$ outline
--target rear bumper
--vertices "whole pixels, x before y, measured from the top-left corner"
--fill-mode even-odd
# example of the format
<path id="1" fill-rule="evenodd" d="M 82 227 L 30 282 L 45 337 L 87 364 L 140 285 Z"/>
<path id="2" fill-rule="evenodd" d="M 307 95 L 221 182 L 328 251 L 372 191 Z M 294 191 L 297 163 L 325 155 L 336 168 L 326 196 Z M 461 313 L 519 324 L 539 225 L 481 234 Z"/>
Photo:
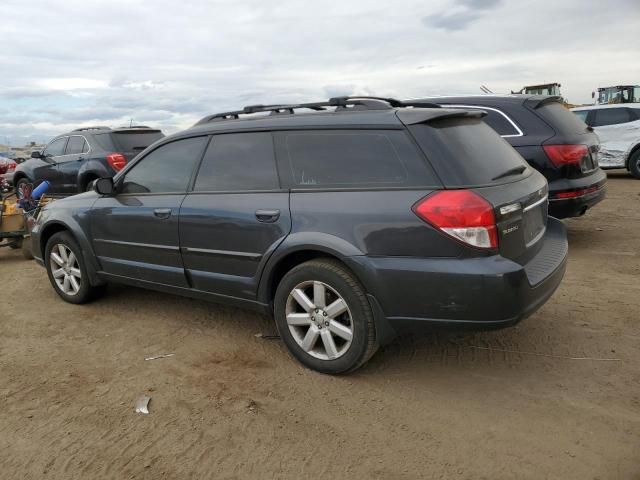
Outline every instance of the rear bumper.
<path id="1" fill-rule="evenodd" d="M 606 195 L 606 173 L 601 169 L 588 176 L 578 179 L 559 179 L 549 183 L 549 215 L 558 218 L 563 218 L 574 217 L 583 215 L 586 211 L 604 199 Z M 559 194 L 571 193 L 574 192 L 578 195 L 570 198 L 555 198 Z"/>
<path id="2" fill-rule="evenodd" d="M 379 307 L 379 314 L 383 316 L 383 320 L 395 332 L 418 328 L 438 326 L 484 328 L 504 327 L 514 324 L 532 314 L 548 300 L 558 287 L 564 275 L 568 251 L 568 246 L 565 227 L 558 219 L 550 218 L 540 251 L 527 264 L 522 265 L 497 255 L 478 258 L 441 258 L 376 257 L 358 256 L 345 259 L 364 282 L 365 286 Z"/>

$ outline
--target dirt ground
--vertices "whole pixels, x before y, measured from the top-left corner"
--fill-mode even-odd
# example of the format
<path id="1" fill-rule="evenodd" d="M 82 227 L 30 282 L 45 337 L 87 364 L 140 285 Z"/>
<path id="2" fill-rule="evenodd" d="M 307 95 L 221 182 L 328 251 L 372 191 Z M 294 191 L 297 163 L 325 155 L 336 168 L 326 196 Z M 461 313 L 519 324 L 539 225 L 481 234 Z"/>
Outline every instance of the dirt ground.
<path id="1" fill-rule="evenodd" d="M 22 259 L 20 252 L 0 249 L 0 479 L 172 478 L 259 479 L 306 478 L 408 479 L 421 478 L 508 479 L 640 479 L 640 182 L 622 173 L 610 174 L 608 198 L 583 218 L 569 220 L 570 257 L 566 278 L 557 293 L 540 311 L 513 329 L 479 333 L 434 333 L 400 338 L 380 351 L 363 369 L 347 377 L 330 377 L 307 371 L 290 358 L 280 341 L 256 338 L 255 333 L 275 333 L 271 320 L 244 311 L 127 287 L 111 287 L 104 299 L 86 306 L 67 305 L 55 295 L 42 268 Z M 152 396 L 148 416 L 133 412 L 135 399 L 146 393 Z M 174 353 L 172 357 L 145 362 L 147 355 Z"/>

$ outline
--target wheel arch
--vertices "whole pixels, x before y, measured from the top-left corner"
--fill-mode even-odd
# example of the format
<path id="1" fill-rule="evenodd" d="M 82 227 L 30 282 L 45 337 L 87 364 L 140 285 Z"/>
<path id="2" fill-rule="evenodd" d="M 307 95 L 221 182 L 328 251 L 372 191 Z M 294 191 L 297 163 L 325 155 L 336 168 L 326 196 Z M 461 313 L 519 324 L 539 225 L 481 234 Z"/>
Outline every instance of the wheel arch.
<path id="1" fill-rule="evenodd" d="M 88 240 L 82 233 L 82 232 L 59 220 L 55 220 L 44 225 L 41 230 L 38 239 L 43 262 L 45 259 L 45 251 L 47 243 L 52 236 L 60 232 L 68 232 L 80 246 L 91 285 L 102 285 L 104 282 L 99 279 L 97 275 L 99 268 L 96 258 Z"/>
<path id="2" fill-rule="evenodd" d="M 630 150 L 625 161 L 625 168 L 630 171 L 630 163 L 631 159 L 636 152 L 640 151 L 640 142 L 639 142 L 633 146 Z"/>

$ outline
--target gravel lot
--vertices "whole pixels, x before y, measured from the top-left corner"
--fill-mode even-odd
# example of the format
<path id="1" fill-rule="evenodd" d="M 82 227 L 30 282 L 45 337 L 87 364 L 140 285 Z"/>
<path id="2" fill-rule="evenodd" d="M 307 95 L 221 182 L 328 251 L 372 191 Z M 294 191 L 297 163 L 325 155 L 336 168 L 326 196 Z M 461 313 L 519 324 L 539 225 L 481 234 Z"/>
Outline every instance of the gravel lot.
<path id="1" fill-rule="evenodd" d="M 569 220 L 570 256 L 566 279 L 550 302 L 520 326 L 502 331 L 464 334 L 436 333 L 401 338 L 379 352 L 366 367 L 348 377 L 328 377 L 303 369 L 289 357 L 281 341 L 256 338 L 255 333 L 275 333 L 270 320 L 244 311 L 127 287 L 112 287 L 102 300 L 84 307 L 65 304 L 53 293 L 42 267 L 22 259 L 20 252 L 0 249 L 1 300 L 0 327 L 0 477 L 4 479 L 75 478 L 167 478 L 266 479 L 323 477 L 389 479 L 439 478 L 498 479 L 640 479 L 640 183 L 621 172 L 610 174 L 608 198 L 583 218 Z M 145 392 L 152 396 L 149 416 L 134 413 L 134 401 Z M 145 362 L 147 356 L 174 352 L 172 357 Z"/>

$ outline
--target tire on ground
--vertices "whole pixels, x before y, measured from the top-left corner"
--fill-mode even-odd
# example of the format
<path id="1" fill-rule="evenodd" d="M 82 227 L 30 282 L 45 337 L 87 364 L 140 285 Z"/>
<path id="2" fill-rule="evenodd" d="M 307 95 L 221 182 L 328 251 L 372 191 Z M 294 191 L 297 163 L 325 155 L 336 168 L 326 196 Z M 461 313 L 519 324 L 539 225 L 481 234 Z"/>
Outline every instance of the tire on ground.
<path id="1" fill-rule="evenodd" d="M 364 289 L 360 283 L 350 271 L 340 262 L 330 259 L 319 259 L 306 262 L 295 267 L 287 273 L 279 283 L 274 300 L 274 312 L 276 324 L 281 337 L 292 355 L 305 366 L 322 373 L 335 374 L 347 373 L 355 370 L 368 361 L 378 348 L 373 314 Z M 347 350 L 339 358 L 327 360 L 316 358 L 305 351 L 295 340 L 287 322 L 286 313 L 287 301 L 292 290 L 298 285 L 308 281 L 319 281 L 329 286 L 346 301 L 351 317 L 353 337 Z"/>
<path id="2" fill-rule="evenodd" d="M 629 160 L 629 170 L 636 179 L 640 179 L 640 149 L 637 149 L 632 155 Z"/>
<path id="3" fill-rule="evenodd" d="M 44 257 L 45 265 L 50 282 L 57 294 L 64 300 L 70 303 L 77 304 L 86 303 L 98 297 L 104 290 L 104 286 L 93 286 L 90 284 L 84 258 L 81 250 L 78 244 L 71 234 L 65 230 L 54 234 L 48 241 L 45 248 Z M 61 243 L 72 251 L 76 258 L 81 275 L 80 282 L 80 287 L 77 293 L 73 294 L 65 293 L 57 284 L 54 278 L 52 267 L 52 261 L 51 256 L 53 248 Z"/>

